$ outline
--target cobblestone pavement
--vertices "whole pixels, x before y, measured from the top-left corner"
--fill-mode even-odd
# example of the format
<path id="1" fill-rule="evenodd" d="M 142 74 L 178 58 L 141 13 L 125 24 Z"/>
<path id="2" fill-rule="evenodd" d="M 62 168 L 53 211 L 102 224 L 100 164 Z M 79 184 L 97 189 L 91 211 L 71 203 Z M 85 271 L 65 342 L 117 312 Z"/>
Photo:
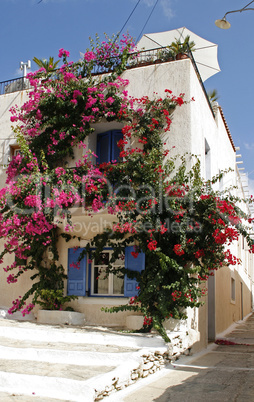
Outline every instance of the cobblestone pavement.
<path id="1" fill-rule="evenodd" d="M 174 402 L 245 402 L 254 401 L 254 315 L 250 315 L 246 320 L 238 323 L 233 330 L 224 337 L 219 340 L 219 344 L 212 344 L 204 351 L 194 356 L 183 357 L 169 366 L 160 373 L 153 376 L 132 386 L 127 389 L 109 397 L 107 402 L 111 402 L 115 401 L 120 402 Z"/>

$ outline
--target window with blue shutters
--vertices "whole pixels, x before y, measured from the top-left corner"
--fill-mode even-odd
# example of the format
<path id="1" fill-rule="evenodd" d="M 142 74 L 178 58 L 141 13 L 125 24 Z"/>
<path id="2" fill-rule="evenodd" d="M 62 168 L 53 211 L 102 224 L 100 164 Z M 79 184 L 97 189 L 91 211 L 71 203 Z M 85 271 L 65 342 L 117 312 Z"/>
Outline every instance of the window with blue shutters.
<path id="1" fill-rule="evenodd" d="M 123 138 L 123 135 L 121 130 L 114 130 L 112 131 L 105 132 L 97 135 L 97 155 L 98 157 L 97 162 L 98 164 L 107 163 L 111 161 L 116 161 L 119 159 L 120 149 L 117 145 L 118 141 Z"/>
<path id="2" fill-rule="evenodd" d="M 111 273 L 107 274 L 106 270 L 113 251 L 112 249 L 106 249 L 98 256 L 97 260 L 93 260 L 89 267 L 88 283 L 89 291 L 91 296 L 105 296 L 132 297 L 138 295 L 138 283 L 136 279 L 130 279 L 126 274 L 124 277 Z M 86 255 L 79 265 L 78 259 L 83 249 L 81 248 L 73 248 L 68 250 L 68 295 L 86 296 L 87 260 Z M 140 272 L 145 269 L 145 253 L 140 252 L 135 259 L 131 253 L 134 251 L 134 246 L 125 247 L 125 256 L 119 256 L 119 259 L 114 262 L 113 266 L 120 269 L 124 267 L 130 270 Z"/>
<path id="3" fill-rule="evenodd" d="M 86 256 L 79 262 L 78 260 L 81 253 L 84 249 L 82 248 L 69 248 L 68 251 L 68 274 L 67 293 L 68 295 L 85 296 L 86 294 L 86 272 L 87 260 Z"/>

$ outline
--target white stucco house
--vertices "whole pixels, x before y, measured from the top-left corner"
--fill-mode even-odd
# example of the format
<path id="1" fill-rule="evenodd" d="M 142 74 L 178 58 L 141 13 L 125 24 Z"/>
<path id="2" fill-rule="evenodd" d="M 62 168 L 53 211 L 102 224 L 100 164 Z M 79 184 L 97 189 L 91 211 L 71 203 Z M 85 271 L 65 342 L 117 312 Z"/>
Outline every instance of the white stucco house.
<path id="1" fill-rule="evenodd" d="M 130 96 L 141 97 L 145 95 L 153 97 L 154 92 L 163 97 L 165 89 L 169 89 L 176 95 L 184 92 L 186 100 L 195 99 L 175 111 L 170 133 L 165 140 L 167 148 L 175 147 L 170 155 L 187 153 L 196 154 L 200 158 L 202 175 L 206 180 L 229 168 L 234 169 L 217 185 L 221 188 L 236 185 L 239 196 L 244 196 L 240 175 L 236 162 L 236 149 L 222 110 L 218 104 L 211 105 L 202 82 L 220 69 L 217 60 L 217 46 L 213 44 L 211 54 L 205 57 L 210 58 L 210 71 L 204 70 L 194 60 L 199 57 L 193 53 L 194 59 L 189 57 L 179 60 L 156 62 L 150 58 L 150 63 L 143 64 L 127 69 L 122 76 L 129 80 L 127 89 Z M 116 294 L 112 289 L 114 278 L 110 276 L 102 291 L 98 291 L 98 286 L 93 279 L 98 268 L 90 264 L 88 260 L 83 260 L 77 278 L 71 271 L 70 263 L 73 259 L 72 250 L 76 247 L 83 248 L 95 234 L 104 230 L 114 217 L 104 213 L 99 213 L 92 217 L 83 215 L 81 210 L 77 209 L 73 216 L 73 222 L 76 226 L 74 231 L 82 240 L 74 239 L 67 244 L 62 239 L 59 245 L 61 262 L 69 276 L 66 286 L 66 292 L 78 295 L 78 299 L 71 304 L 76 310 L 84 313 L 88 324 L 126 327 L 130 325 L 129 312 L 108 315 L 101 311 L 101 307 L 125 304 L 132 293 L 127 291 L 127 283 L 116 283 Z M 208 295 L 205 305 L 197 310 L 189 312 L 186 328 L 196 332 L 192 342 L 199 342 L 199 347 L 205 346 L 209 339 L 213 340 L 220 333 L 227 329 L 232 323 L 241 319 L 252 311 L 253 266 L 253 258 L 242 238 L 233 246 L 235 254 L 242 260 L 242 265 L 222 268 L 208 282 Z M 16 104 L 22 105 L 27 96 L 26 90 L 0 94 L 0 186 L 4 187 L 5 177 L 5 167 L 13 154 L 17 151 L 17 145 L 11 126 L 9 109 Z M 139 49 L 144 49 L 154 57 L 159 47 L 169 45 L 178 33 L 190 36 L 197 43 L 203 39 L 185 29 L 181 29 L 157 34 L 144 35 L 138 45 Z M 10 306 L 13 299 L 28 289 L 29 275 L 24 275 L 17 284 L 7 285 L 5 278 L 6 274 L 0 269 L 0 306 Z M 87 139 L 88 147 L 96 152 L 97 143 L 105 140 L 105 133 L 111 136 L 111 142 L 116 141 L 121 132 L 122 124 L 113 121 L 95 125 L 95 135 Z M 138 263 L 145 264 L 145 260 Z M 113 147 L 110 152 L 115 152 Z M 169 324 L 171 330 L 173 325 Z"/>

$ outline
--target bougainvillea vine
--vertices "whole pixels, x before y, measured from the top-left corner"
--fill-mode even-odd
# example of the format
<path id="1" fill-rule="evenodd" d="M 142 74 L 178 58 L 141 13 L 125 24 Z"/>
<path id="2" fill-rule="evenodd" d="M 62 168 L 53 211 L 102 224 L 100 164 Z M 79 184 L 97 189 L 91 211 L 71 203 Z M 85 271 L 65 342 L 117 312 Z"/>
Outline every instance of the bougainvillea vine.
<path id="1" fill-rule="evenodd" d="M 1 215 L 0 237 L 4 239 L 4 249 L 0 256 L 2 264 L 7 254 L 15 254 L 15 262 L 3 268 L 8 274 L 7 283 L 15 283 L 24 272 L 31 271 L 31 289 L 13 302 L 10 312 L 21 311 L 25 314 L 30 312 L 36 303 L 48 308 L 60 309 L 74 296 L 64 296 L 64 281 L 67 277 L 65 268 L 58 263 L 59 256 L 57 246 L 60 235 L 68 241 L 73 237 L 72 207 L 82 208 L 92 216 L 102 209 L 115 217 L 114 223 L 102 233 L 94 235 L 81 257 L 90 252 L 89 258 L 96 258 L 105 246 L 112 247 L 113 251 L 107 271 L 135 278 L 139 284 L 136 297 L 131 298 L 128 304 L 104 310 L 112 312 L 127 310 L 140 311 L 144 314 L 144 331 L 154 327 L 168 341 L 163 325 L 164 320 L 169 317 L 178 318 L 184 317 L 186 307 L 198 307 L 205 292 L 204 283 L 213 272 L 224 265 L 241 263 L 230 251 L 230 244 L 237 239 L 240 233 L 245 236 L 253 253 L 253 247 L 245 223 L 248 218 L 237 205 L 238 200 L 229 194 L 222 197 L 214 191 L 211 183 L 204 183 L 200 177 L 200 163 L 197 158 L 189 172 L 186 167 L 186 158 L 195 158 L 191 155 L 180 158 L 180 162 L 169 156 L 171 151 L 164 146 L 169 137 L 173 111 L 185 104 L 184 94 L 176 96 L 168 89 L 161 96 L 135 98 L 128 95 L 128 82 L 121 74 L 135 63 L 136 57 L 133 40 L 127 35 L 120 40 L 107 38 L 100 44 L 98 38 L 91 42 L 91 47 L 78 62 L 68 62 L 69 52 L 63 49 L 58 52 L 63 64 L 58 70 L 47 72 L 43 69 L 28 75 L 31 87 L 28 100 L 20 108 L 12 107 L 11 112 L 17 138 L 21 151 L 8 165 L 6 185 L 0 192 Z M 89 150 L 86 140 L 94 135 L 94 126 L 101 121 L 122 123 L 122 138 L 118 142 L 120 159 L 97 165 L 95 150 Z M 125 268 L 115 268 L 113 264 L 124 252 L 127 245 L 136 245 L 131 255 L 136 259 L 142 251 L 146 258 L 146 268 L 142 272 L 130 271 Z M 67 221 L 64 231 L 60 231 L 59 222 Z M 76 157 L 76 150 L 80 150 L 80 158 Z M 75 159 L 75 166 L 70 162 Z M 31 302 L 26 304 L 30 296 Z"/>

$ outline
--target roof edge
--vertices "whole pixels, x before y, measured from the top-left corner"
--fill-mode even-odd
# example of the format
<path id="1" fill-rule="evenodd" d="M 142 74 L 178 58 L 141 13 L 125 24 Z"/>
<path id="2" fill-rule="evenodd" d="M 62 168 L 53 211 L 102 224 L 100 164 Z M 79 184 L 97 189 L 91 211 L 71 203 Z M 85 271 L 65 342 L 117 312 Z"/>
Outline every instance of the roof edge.
<path id="1" fill-rule="evenodd" d="M 236 152 L 236 148 L 230 131 L 227 123 L 221 106 L 218 106 L 219 111 L 223 121 L 225 127 L 230 141 L 233 148 L 234 152 Z"/>

